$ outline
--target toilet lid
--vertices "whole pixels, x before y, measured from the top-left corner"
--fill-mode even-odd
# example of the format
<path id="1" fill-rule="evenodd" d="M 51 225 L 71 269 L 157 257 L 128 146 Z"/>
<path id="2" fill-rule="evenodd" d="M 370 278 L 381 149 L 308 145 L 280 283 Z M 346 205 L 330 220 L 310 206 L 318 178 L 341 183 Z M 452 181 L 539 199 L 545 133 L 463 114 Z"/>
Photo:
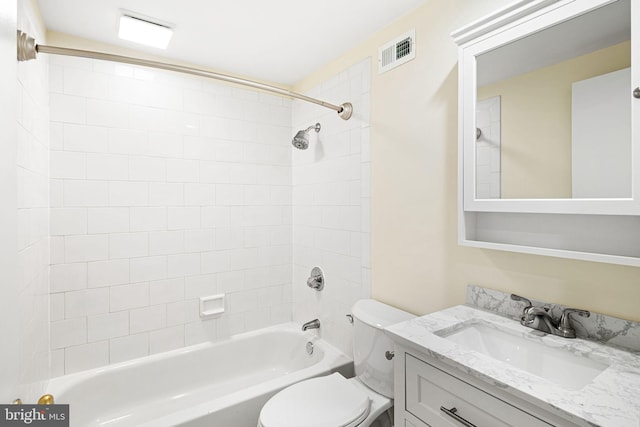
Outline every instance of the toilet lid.
<path id="1" fill-rule="evenodd" d="M 278 393 L 265 404 L 260 413 L 260 422 L 263 427 L 350 427 L 358 424 L 365 419 L 369 412 L 370 406 L 369 397 L 337 372 L 327 376 L 306 380 L 291 386 Z"/>

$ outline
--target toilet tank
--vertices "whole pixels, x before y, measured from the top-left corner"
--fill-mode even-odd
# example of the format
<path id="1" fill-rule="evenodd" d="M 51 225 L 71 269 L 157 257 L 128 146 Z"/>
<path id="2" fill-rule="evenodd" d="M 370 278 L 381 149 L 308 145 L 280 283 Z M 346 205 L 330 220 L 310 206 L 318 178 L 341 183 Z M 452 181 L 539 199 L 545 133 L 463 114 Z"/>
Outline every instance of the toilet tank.
<path id="1" fill-rule="evenodd" d="M 384 333 L 384 328 L 416 317 L 411 314 L 371 299 L 357 301 L 352 308 L 352 314 L 354 319 L 353 352 L 356 376 L 371 389 L 389 398 L 393 398 L 393 360 L 387 359 L 385 353 L 394 349 L 393 341 Z"/>

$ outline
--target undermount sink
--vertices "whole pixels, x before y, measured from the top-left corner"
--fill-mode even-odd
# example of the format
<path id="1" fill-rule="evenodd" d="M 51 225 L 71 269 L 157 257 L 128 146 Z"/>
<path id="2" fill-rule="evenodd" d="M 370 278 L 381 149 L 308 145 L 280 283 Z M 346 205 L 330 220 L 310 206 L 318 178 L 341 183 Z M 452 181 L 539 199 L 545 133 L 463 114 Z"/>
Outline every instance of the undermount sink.
<path id="1" fill-rule="evenodd" d="M 551 347 L 539 341 L 535 340 L 500 329 L 495 326 L 479 322 L 473 322 L 458 329 L 441 331 L 438 335 L 459 345 L 483 354 L 522 370 L 555 383 L 566 388 L 577 390 L 583 388 L 608 367 L 605 363 L 597 361 L 560 349 Z"/>

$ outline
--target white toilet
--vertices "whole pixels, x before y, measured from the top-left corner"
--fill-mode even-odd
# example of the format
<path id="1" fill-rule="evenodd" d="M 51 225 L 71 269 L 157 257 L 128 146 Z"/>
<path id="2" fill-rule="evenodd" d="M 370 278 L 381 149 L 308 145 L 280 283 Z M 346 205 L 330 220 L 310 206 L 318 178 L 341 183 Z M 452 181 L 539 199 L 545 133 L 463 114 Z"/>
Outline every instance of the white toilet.
<path id="1" fill-rule="evenodd" d="M 393 404 L 393 361 L 389 352 L 393 352 L 393 342 L 382 332 L 385 327 L 413 318 L 411 314 L 373 300 L 360 300 L 353 305 L 352 312 L 354 322 L 353 353 L 356 377 L 348 379 L 337 373 L 300 382 L 281 391 L 274 396 L 262 407 L 257 427 L 391 427 L 389 416 L 385 413 Z"/>

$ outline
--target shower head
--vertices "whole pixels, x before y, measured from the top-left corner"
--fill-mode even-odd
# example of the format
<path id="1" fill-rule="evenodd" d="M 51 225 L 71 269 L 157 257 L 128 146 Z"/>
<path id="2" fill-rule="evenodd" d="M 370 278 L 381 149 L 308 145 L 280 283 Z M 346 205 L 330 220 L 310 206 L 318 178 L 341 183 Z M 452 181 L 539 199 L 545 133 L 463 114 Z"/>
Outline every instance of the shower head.
<path id="1" fill-rule="evenodd" d="M 298 131 L 292 141 L 292 145 L 296 148 L 302 150 L 307 149 L 309 145 L 309 132 L 314 129 L 316 132 L 320 132 L 321 127 L 320 123 L 316 123 L 316 124 L 309 127 L 305 130 Z"/>
<path id="2" fill-rule="evenodd" d="M 300 130 L 293 139 L 292 143 L 295 148 L 303 150 L 307 149 L 309 144 L 308 134 L 306 131 Z"/>

